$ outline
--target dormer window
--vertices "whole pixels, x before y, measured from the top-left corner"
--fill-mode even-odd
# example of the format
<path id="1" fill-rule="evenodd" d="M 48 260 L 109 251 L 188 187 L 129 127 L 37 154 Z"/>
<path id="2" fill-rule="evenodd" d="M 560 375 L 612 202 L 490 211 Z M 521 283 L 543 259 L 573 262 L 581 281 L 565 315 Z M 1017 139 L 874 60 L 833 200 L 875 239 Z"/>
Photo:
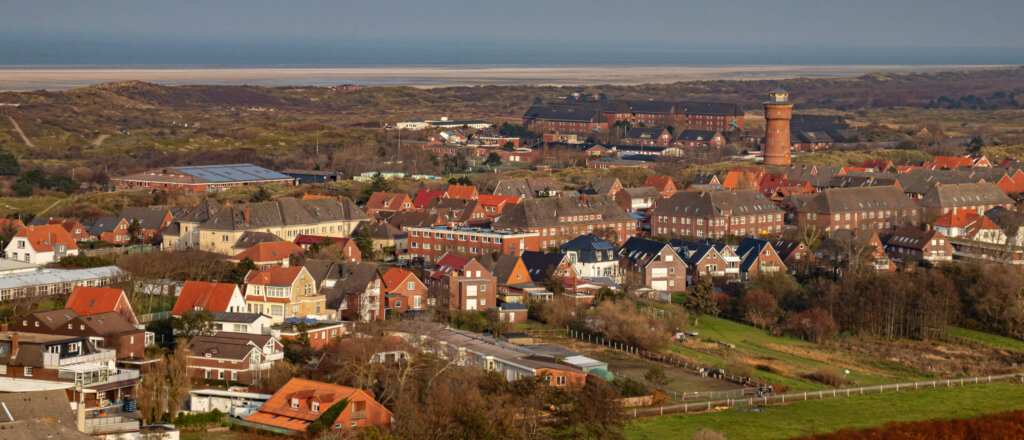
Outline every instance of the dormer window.
<path id="1" fill-rule="evenodd" d="M 297 398 L 292 398 L 291 401 L 291 406 L 293 409 L 297 409 L 299 406 L 299 399 Z"/>
<path id="2" fill-rule="evenodd" d="M 319 412 L 319 402 L 312 402 L 311 407 L 312 412 L 317 413 Z"/>

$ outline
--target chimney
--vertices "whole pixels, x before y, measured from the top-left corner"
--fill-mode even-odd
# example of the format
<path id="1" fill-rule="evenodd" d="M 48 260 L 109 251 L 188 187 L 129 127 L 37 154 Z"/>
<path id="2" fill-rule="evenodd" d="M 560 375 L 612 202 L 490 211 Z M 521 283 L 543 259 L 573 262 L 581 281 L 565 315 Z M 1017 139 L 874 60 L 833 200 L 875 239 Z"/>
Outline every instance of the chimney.
<path id="1" fill-rule="evenodd" d="M 245 209 L 244 207 L 244 221 L 246 226 L 248 226 L 250 222 L 250 210 L 247 206 Z"/>
<path id="2" fill-rule="evenodd" d="M 19 332 L 15 332 L 10 335 L 11 341 L 11 356 L 12 358 L 16 356 L 18 352 L 19 346 Z"/>

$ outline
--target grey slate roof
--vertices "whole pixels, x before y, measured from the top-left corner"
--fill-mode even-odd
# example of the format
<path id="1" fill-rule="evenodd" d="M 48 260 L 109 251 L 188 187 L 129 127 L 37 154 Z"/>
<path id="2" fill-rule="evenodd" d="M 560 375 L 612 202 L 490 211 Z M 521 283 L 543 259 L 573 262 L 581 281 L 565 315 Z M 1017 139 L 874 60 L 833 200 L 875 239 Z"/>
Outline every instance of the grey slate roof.
<path id="1" fill-rule="evenodd" d="M 105 216 L 97 219 L 88 229 L 89 235 L 99 237 L 103 232 L 113 232 L 121 219 L 120 217 L 115 217 Z"/>
<path id="2" fill-rule="evenodd" d="M 523 114 L 523 119 L 548 120 L 555 121 L 578 122 L 600 122 L 604 116 L 598 108 L 588 108 L 587 106 L 567 105 L 536 105 L 531 107 Z"/>
<path id="3" fill-rule="evenodd" d="M 782 214 L 781 210 L 758 190 L 752 189 L 751 190 L 721 191 L 680 191 L 654 208 L 653 215 L 683 216 L 709 218 L 714 217 L 726 217 L 736 215 L 773 214 Z"/>
<path id="4" fill-rule="evenodd" d="M 217 312 L 213 312 L 215 322 L 225 322 L 246 323 L 250 324 L 255 322 L 263 315 L 256 313 L 223 312 Z"/>
<path id="5" fill-rule="evenodd" d="M 532 251 L 525 251 L 520 256 L 533 282 L 541 282 L 546 278 L 549 268 L 556 268 L 565 258 L 565 254 L 559 253 L 548 253 Z"/>
<path id="6" fill-rule="evenodd" d="M 829 188 L 802 200 L 806 202 L 796 208 L 801 212 L 811 212 L 821 214 L 830 214 L 876 210 L 899 209 L 911 209 L 916 207 L 916 203 L 911 200 L 896 186 L 879 186 L 871 187 Z"/>
<path id="7" fill-rule="evenodd" d="M 355 205 L 350 199 L 345 198 L 340 201 L 332 198 L 306 200 L 286 199 L 269 202 L 226 206 L 201 225 L 204 230 L 242 230 L 286 226 L 313 225 L 329 221 L 351 221 L 370 220 L 369 216 Z M 246 210 L 250 221 L 246 224 Z"/>
<path id="8" fill-rule="evenodd" d="M 665 132 L 666 128 L 654 127 L 633 127 L 622 137 L 629 139 L 657 139 Z"/>
<path id="9" fill-rule="evenodd" d="M 544 198 L 523 200 L 519 204 L 506 208 L 500 217 L 493 224 L 495 228 L 527 228 L 559 226 L 565 224 L 559 221 L 559 217 L 583 215 L 601 214 L 602 219 L 574 222 L 574 224 L 592 224 L 634 220 L 608 196 L 588 196 L 585 202 L 579 199 L 561 198 Z"/>
<path id="10" fill-rule="evenodd" d="M 258 243 L 283 241 L 284 240 L 272 233 L 268 232 L 251 231 L 247 231 L 242 233 L 237 241 L 231 247 L 235 249 L 248 249 Z"/>
<path id="11" fill-rule="evenodd" d="M 717 131 L 703 130 L 683 130 L 677 137 L 678 142 L 679 141 L 710 142 L 718 132 Z"/>
<path id="12" fill-rule="evenodd" d="M 156 230 L 160 228 L 168 212 L 168 209 L 139 207 L 123 207 L 119 213 L 118 217 L 125 219 L 130 223 L 134 220 L 138 220 L 140 228 L 144 230 Z"/>
<path id="13" fill-rule="evenodd" d="M 920 206 L 931 207 L 949 207 L 983 205 L 1011 204 L 1015 203 L 999 187 L 991 183 L 962 183 L 950 185 L 939 185 L 934 187 L 922 196 L 918 202 Z"/>

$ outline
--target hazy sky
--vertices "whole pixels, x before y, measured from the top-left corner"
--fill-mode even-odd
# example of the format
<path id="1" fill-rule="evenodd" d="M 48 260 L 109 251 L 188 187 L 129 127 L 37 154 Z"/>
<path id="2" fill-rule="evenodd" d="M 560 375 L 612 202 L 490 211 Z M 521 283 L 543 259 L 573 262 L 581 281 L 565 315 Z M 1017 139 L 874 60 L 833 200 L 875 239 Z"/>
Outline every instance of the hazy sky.
<path id="1" fill-rule="evenodd" d="M 356 1 L 334 0 L 30 0 L 20 1 L 0 0 L 0 35 L 57 40 L 142 38 L 220 41 L 241 40 L 407 41 L 411 45 L 453 41 L 514 44 L 543 41 L 559 45 L 602 44 L 610 42 L 641 46 L 675 46 L 775 44 L 829 46 L 873 46 L 878 45 L 1024 47 L 1024 0 L 715 0 L 707 1 L 665 0 L 505 0 L 435 0 L 425 1 L 370 0 Z"/>

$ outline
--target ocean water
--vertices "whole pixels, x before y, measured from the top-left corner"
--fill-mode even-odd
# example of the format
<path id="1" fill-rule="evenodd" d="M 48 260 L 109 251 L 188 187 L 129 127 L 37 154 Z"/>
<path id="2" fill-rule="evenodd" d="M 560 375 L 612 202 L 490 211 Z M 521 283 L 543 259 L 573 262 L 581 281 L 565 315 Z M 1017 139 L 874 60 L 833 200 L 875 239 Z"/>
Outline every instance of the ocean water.
<path id="1" fill-rule="evenodd" d="M 409 42 L 313 41 L 212 41 L 172 39 L 132 39 L 128 40 L 88 39 L 27 38 L 0 33 L 0 68 L 31 67 L 66 68 L 226 67 L 232 68 L 273 67 L 390 67 L 423 66 L 471 67 L 486 66 L 564 67 L 569 66 L 724 66 L 749 65 L 1024 65 L 1024 48 L 986 47 L 918 47 L 896 46 L 831 47 L 804 45 L 766 47 L 726 45 L 693 47 L 685 45 L 638 45 L 573 44 L 514 42 L 495 43 L 449 42 L 419 43 Z"/>

